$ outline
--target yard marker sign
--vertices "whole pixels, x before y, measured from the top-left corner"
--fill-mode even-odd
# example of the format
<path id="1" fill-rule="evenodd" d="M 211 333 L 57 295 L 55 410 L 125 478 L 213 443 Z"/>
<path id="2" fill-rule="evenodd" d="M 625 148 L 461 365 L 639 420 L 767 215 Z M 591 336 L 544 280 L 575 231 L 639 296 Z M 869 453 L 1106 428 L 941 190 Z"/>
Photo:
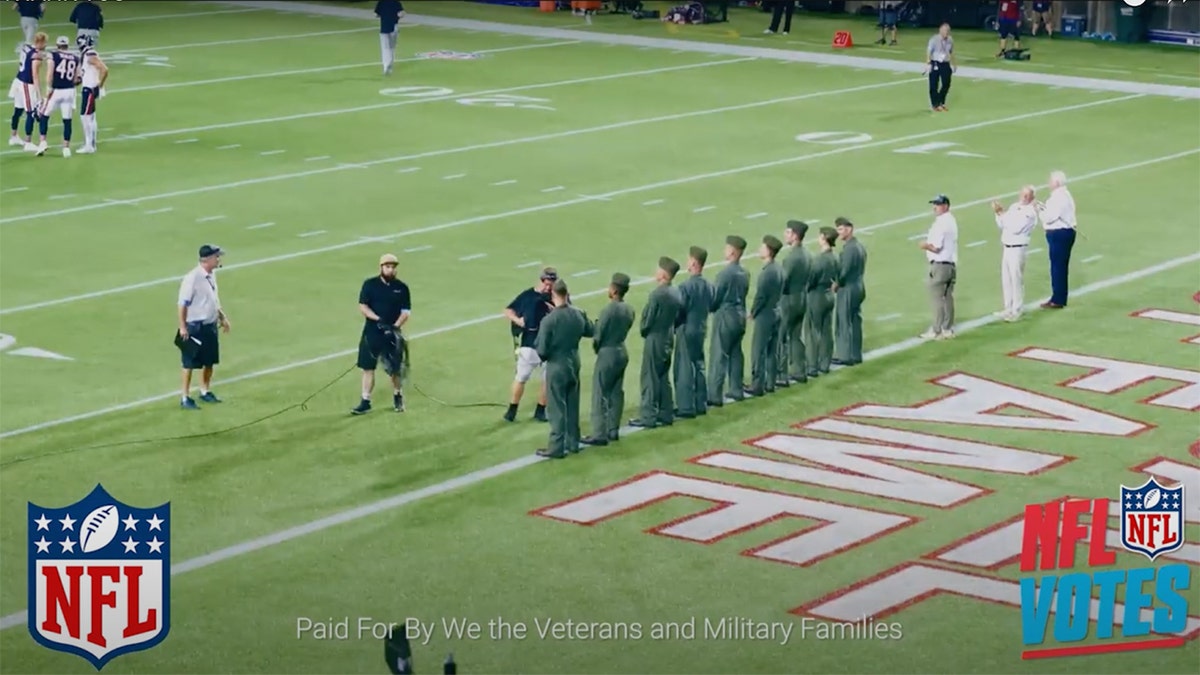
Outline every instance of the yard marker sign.
<path id="1" fill-rule="evenodd" d="M 1091 645 L 1027 648 L 1022 654 L 1023 660 L 1183 647 L 1188 620 L 1188 602 L 1184 592 L 1191 587 L 1191 568 L 1183 562 L 1156 566 L 1021 577 L 1020 594 L 1023 643 L 1027 647 L 1044 644 L 1049 628 L 1055 642 L 1065 645 L 1088 639 L 1092 619 L 1097 624 Z M 1022 573 L 1074 568 L 1076 545 L 1089 537 L 1087 568 L 1104 568 L 1116 564 L 1116 553 L 1105 548 L 1109 499 L 1073 499 L 1025 506 L 1020 567 Z M 1152 562 L 1158 557 L 1181 549 L 1184 536 L 1184 486 L 1167 488 L 1152 478 L 1136 488 L 1121 486 L 1120 507 L 1120 543 L 1126 550 L 1146 556 Z M 1116 618 L 1117 598 L 1123 585 L 1124 615 Z M 1078 521 L 1085 514 L 1091 514 L 1088 525 Z M 1099 589 L 1098 599 L 1093 600 L 1093 589 Z M 1052 607 L 1056 610 L 1050 627 Z M 1113 629 L 1119 623 L 1119 635 Z"/>
<path id="2" fill-rule="evenodd" d="M 50 649 L 75 654 L 89 661 L 98 671 L 119 655 L 151 648 L 166 638 L 169 628 L 169 557 L 169 503 L 147 509 L 134 508 L 115 499 L 99 484 L 86 498 L 64 508 L 47 508 L 28 503 L 28 627 L 35 641 Z"/>

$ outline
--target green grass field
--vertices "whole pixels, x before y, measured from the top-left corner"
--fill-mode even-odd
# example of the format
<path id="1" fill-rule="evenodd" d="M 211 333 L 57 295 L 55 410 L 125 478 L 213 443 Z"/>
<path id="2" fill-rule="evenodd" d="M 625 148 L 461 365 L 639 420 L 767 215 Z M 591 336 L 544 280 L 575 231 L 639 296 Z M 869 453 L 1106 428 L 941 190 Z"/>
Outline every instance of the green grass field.
<path id="1" fill-rule="evenodd" d="M 99 49 L 113 71 L 99 110 L 100 152 L 63 160 L 54 149 L 62 127 L 52 122 L 50 154 L 41 158 L 4 146 L 0 171 L 0 672 L 92 672 L 86 661 L 36 645 L 21 614 L 28 607 L 26 502 L 57 508 L 81 499 L 98 483 L 132 506 L 172 505 L 170 637 L 153 649 L 115 659 L 105 673 L 384 672 L 379 639 L 356 635 L 357 620 L 432 622 L 437 630 L 414 646 L 418 672 L 431 673 L 451 650 L 465 672 L 594 673 L 934 672 L 939 673 L 1195 673 L 1196 647 L 1024 662 L 1012 551 L 937 556 L 1035 504 L 1069 495 L 1113 498 L 1152 473 L 1187 486 L 1188 542 L 1200 536 L 1196 324 L 1200 265 L 1200 99 L 957 77 L 946 114 L 928 113 L 924 78 L 907 73 L 414 24 L 402 29 L 396 73 L 380 74 L 377 29 L 369 20 L 187 2 L 109 3 Z M 565 276 L 579 305 L 596 316 L 608 276 L 619 270 L 639 280 L 628 300 L 640 310 L 658 257 L 704 245 L 715 260 L 728 233 L 756 241 L 794 217 L 824 226 L 850 216 L 869 252 L 865 364 L 559 462 L 534 461 L 548 429 L 531 421 L 532 391 L 515 425 L 500 421 L 501 408 L 449 407 L 440 403 L 506 402 L 513 355 L 501 308 L 551 263 Z M 987 204 L 1034 183 L 1042 199 L 1050 170 L 1066 171 L 1084 235 L 1074 250 L 1070 309 L 995 324 L 1001 304 L 998 233 Z M 353 365 L 360 324 L 355 294 L 385 252 L 395 253 L 415 299 L 408 412 L 351 417 L 359 380 L 353 372 L 297 409 L 213 436 L 295 405 Z M 227 248 L 220 293 L 232 321 L 214 388 L 226 403 L 191 414 L 178 410 L 178 352 L 169 344 L 178 281 L 206 241 Z M 830 439 L 829 429 L 796 429 L 817 419 L 868 425 L 894 448 L 899 430 L 941 437 L 1030 451 L 947 467 L 908 457 L 848 485 L 810 448 L 789 457 L 744 442 L 780 433 Z M 1032 64 L 992 64 L 993 38 L 963 32 L 960 45 L 967 65 L 1200 87 L 1197 51 L 1040 41 Z M 413 3 L 416 13 L 726 44 L 761 34 L 765 14 L 732 9 L 730 25 L 678 28 L 602 15 L 590 29 L 573 16 L 465 3 Z M 917 242 L 931 220 L 927 202 L 937 192 L 952 196 L 960 227 L 957 341 L 916 344 L 929 319 Z M 833 595 L 880 575 L 856 606 L 903 626 L 900 640 L 824 640 L 801 630 L 844 617 Z M 654 639 L 650 624 L 729 617 L 794 625 L 791 640 Z M 955 393 L 930 381 L 963 372 L 990 407 L 953 404 L 948 418 L 921 407 L 906 420 L 862 416 L 859 405 L 910 406 Z M 641 639 L 541 638 L 536 627 L 549 619 L 645 625 Z M 1175 370 L 1124 370 L 1155 382 L 1085 388 L 1088 367 L 1062 364 L 1069 353 Z M 793 39 L 744 43 L 821 52 L 839 21 L 869 35 L 854 19 L 808 18 Z M 718 450 L 810 469 L 791 481 L 716 464 Z M 1050 287 L 1039 233 L 1026 272 L 1027 301 L 1042 301 Z M 349 639 L 297 638 L 297 618 L 351 621 Z M 1200 547 L 1190 542 L 1174 558 L 1190 565 L 1189 616 L 1200 623 Z M 0 14 L 0 64 L 12 71 L 16 14 Z M 886 583 L 905 564 L 935 580 L 931 598 L 915 598 L 920 582 Z M 641 342 L 632 335 L 626 400 L 634 417 Z M 440 625 L 456 618 L 480 623 L 481 636 L 452 638 Z M 526 639 L 487 634 L 494 619 L 528 625 Z M 439 49 L 479 55 L 470 61 L 420 58 Z M 781 518 L 772 505 L 792 497 L 807 510 Z M 51 4 L 45 23 L 65 22 L 67 5 Z M 1040 360 L 1014 354 L 1031 347 L 1057 351 Z M 1145 566 L 1142 556 L 1119 553 L 1118 566 Z M 1130 316 L 1145 309 L 1169 310 L 1162 321 Z M 764 549 L 806 531 L 795 547 Z M 743 498 L 743 509 L 709 510 Z"/>

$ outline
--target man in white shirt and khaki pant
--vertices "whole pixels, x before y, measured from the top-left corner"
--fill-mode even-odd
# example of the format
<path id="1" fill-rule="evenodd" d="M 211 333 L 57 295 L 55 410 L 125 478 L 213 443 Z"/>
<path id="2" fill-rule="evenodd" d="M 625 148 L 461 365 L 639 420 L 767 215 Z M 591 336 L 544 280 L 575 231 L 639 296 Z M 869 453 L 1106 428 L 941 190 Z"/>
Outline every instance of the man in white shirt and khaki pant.
<path id="1" fill-rule="evenodd" d="M 1062 171 L 1052 171 L 1049 182 L 1051 193 L 1045 204 L 1037 205 L 1046 236 L 1050 267 L 1050 273 L 1052 292 L 1050 299 L 1040 306 L 1049 309 L 1061 309 L 1067 306 L 1069 283 L 1069 261 L 1076 238 L 1076 212 L 1074 199 L 1066 187 L 1067 178 Z"/>
<path id="2" fill-rule="evenodd" d="M 185 275 L 181 283 L 178 300 L 178 332 L 182 355 L 182 382 L 181 409 L 198 411 L 199 407 L 191 395 L 192 372 L 196 369 L 202 369 L 199 400 L 208 403 L 218 403 L 222 401 L 210 390 L 214 366 L 219 362 L 218 326 L 228 334 L 231 325 L 221 307 L 214 270 L 219 267 L 223 251 L 219 246 L 205 244 L 199 248 L 199 264 Z"/>
<path id="3" fill-rule="evenodd" d="M 957 276 L 956 267 L 958 252 L 958 229 L 956 219 L 950 212 L 950 200 L 946 195 L 940 194 L 930 201 L 935 217 L 925 240 L 917 246 L 925 252 L 929 266 L 927 285 L 933 313 L 933 322 L 928 330 L 919 337 L 926 339 L 951 339 L 955 337 L 953 329 L 955 309 L 953 293 Z"/>
<path id="4" fill-rule="evenodd" d="M 993 201 L 992 206 L 1000 233 L 1002 248 L 1001 277 L 1004 305 L 1004 309 L 997 315 L 1006 321 L 1012 322 L 1020 318 L 1024 302 L 1023 283 L 1023 275 L 1031 234 L 1037 222 L 1037 212 L 1034 204 L 1036 192 L 1032 186 L 1025 186 L 1020 191 L 1018 201 L 1014 203 L 1006 210 L 1000 202 Z"/>

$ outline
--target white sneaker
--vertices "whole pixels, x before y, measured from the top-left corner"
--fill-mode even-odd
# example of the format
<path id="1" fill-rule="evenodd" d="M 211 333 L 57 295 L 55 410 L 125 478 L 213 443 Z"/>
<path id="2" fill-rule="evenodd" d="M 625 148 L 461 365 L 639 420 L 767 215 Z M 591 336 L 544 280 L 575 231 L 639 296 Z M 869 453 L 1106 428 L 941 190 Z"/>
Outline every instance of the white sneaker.
<path id="1" fill-rule="evenodd" d="M 72 154 L 71 148 L 67 147 L 63 147 L 62 150 L 62 156 L 65 158 L 70 158 Z"/>
<path id="2" fill-rule="evenodd" d="M 932 330 L 927 330 L 918 336 L 922 339 L 931 340 L 937 338 L 939 334 Z"/>
<path id="3" fill-rule="evenodd" d="M 17 136 L 11 136 L 8 143 L 9 146 L 24 146 L 25 142 Z"/>
<path id="4" fill-rule="evenodd" d="M 35 147 L 37 156 L 43 156 L 48 149 L 48 142 L 43 141 Z"/>
<path id="5" fill-rule="evenodd" d="M 936 339 L 940 340 L 944 340 L 955 339 L 956 335 L 953 330 L 946 330 L 938 334 Z"/>
<path id="6" fill-rule="evenodd" d="M 1003 318 L 1007 322 L 1016 322 L 1020 320 L 1022 314 L 1016 313 L 1010 313 Z"/>
<path id="7" fill-rule="evenodd" d="M 23 147 L 24 152 L 36 152 L 38 146 L 30 142 L 26 142 Z"/>
<path id="8" fill-rule="evenodd" d="M 94 147 L 85 145 L 78 150 L 76 154 L 93 154 L 97 151 Z"/>

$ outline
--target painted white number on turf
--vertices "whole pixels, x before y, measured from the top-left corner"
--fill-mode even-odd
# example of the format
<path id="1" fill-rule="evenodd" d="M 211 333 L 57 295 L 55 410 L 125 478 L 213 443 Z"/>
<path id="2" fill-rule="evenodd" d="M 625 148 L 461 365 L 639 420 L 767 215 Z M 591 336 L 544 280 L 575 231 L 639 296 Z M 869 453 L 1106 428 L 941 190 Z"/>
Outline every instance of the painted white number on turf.
<path id="1" fill-rule="evenodd" d="M 868 134 L 844 131 L 827 131 L 823 132 L 812 132 L 800 134 L 795 137 L 796 141 L 838 145 L 845 144 L 865 143 L 872 140 L 872 136 Z"/>
<path id="2" fill-rule="evenodd" d="M 56 353 L 41 349 L 32 347 L 21 348 L 9 351 L 9 348 L 16 344 L 17 340 L 14 336 L 6 334 L 0 334 L 0 352 L 6 352 L 11 355 L 69 361 L 74 359 Z"/>
<path id="3" fill-rule="evenodd" d="M 530 109 L 547 110 L 552 111 L 556 109 L 544 104 L 550 101 L 546 99 L 504 94 L 479 97 L 468 97 L 457 99 L 457 102 L 464 105 Z"/>
<path id="4" fill-rule="evenodd" d="M 986 158 L 986 155 L 964 151 L 948 150 L 961 145 L 959 143 L 940 141 L 931 142 L 894 150 L 895 153 L 908 154 L 922 154 L 926 155 L 943 151 L 946 156 Z"/>
<path id="5" fill-rule="evenodd" d="M 114 64 L 119 65 L 139 65 L 153 67 L 175 67 L 169 61 L 169 57 L 159 55 L 132 52 L 128 53 L 121 53 L 107 54 L 103 57 L 106 64 L 110 65 Z"/>
<path id="6" fill-rule="evenodd" d="M 452 89 L 443 87 L 427 86 L 406 86 L 400 87 L 382 89 L 379 93 L 383 96 L 413 98 L 423 98 L 439 96 L 446 96 L 454 93 Z"/>

